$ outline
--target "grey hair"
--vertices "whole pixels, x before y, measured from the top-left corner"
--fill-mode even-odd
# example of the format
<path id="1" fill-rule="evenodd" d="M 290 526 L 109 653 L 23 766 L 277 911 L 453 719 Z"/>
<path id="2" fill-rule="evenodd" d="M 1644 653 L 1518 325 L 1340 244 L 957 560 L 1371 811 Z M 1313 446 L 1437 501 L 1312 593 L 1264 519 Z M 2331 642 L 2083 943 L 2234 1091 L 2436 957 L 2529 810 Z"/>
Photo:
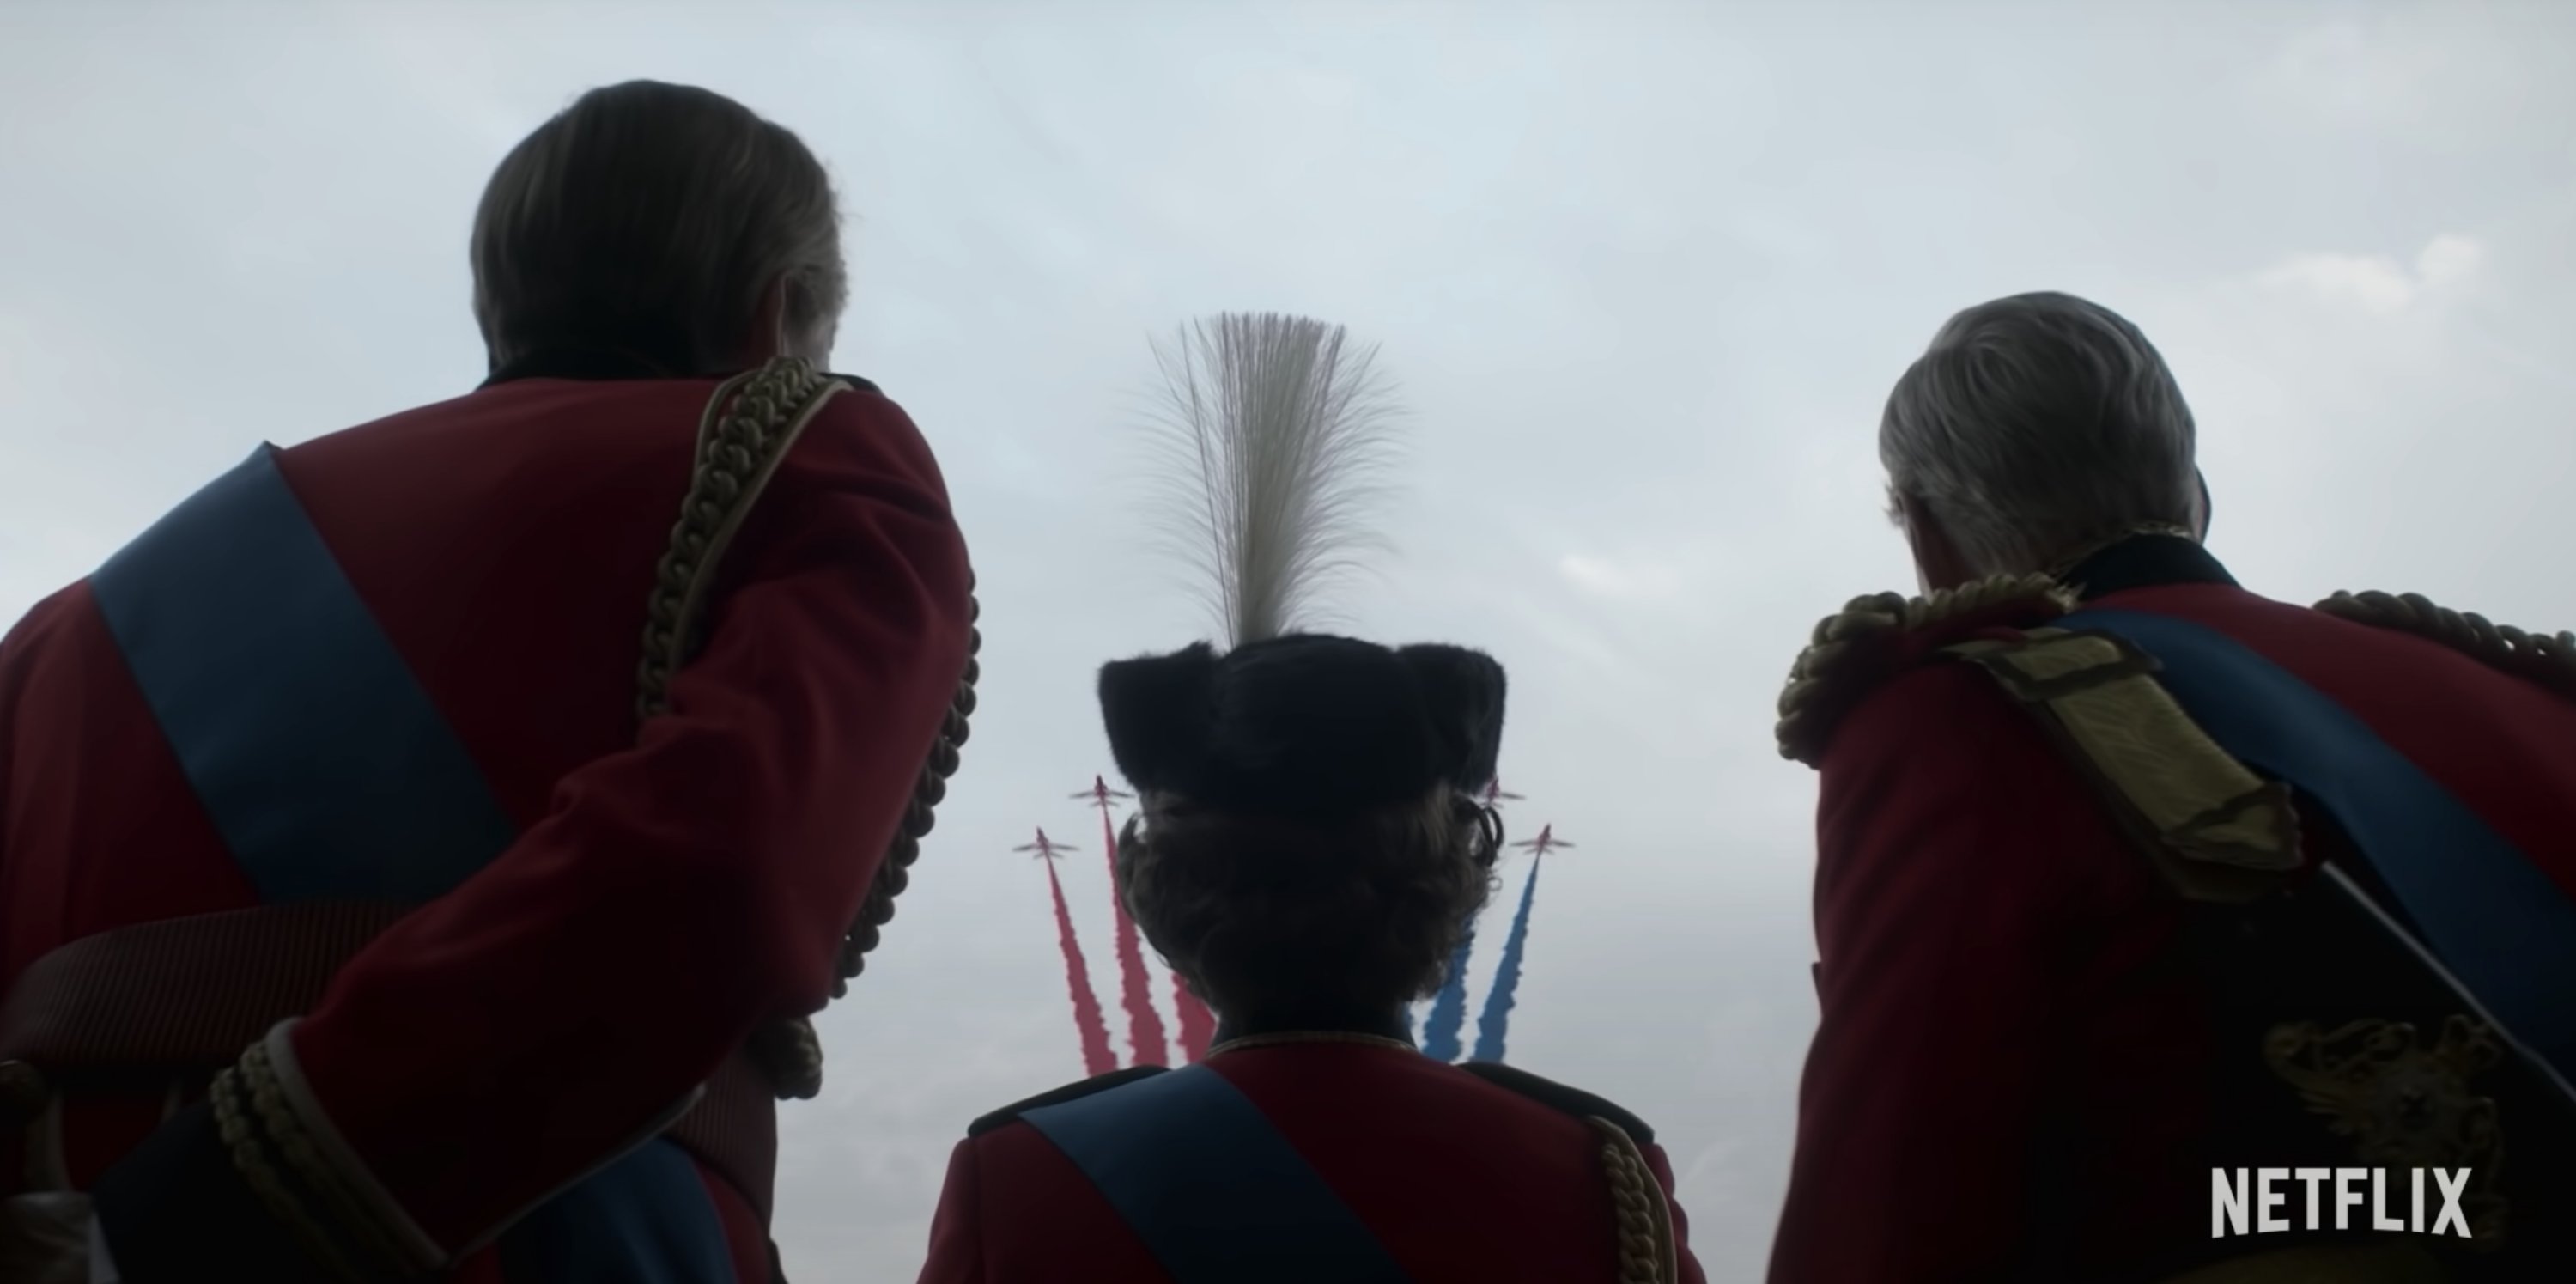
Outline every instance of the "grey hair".
<path id="1" fill-rule="evenodd" d="M 722 373 L 755 323 L 765 291 L 784 277 L 789 342 L 803 355 L 821 358 L 848 298 L 838 207 L 827 171 L 795 135 L 724 96 L 688 86 L 636 81 L 592 90 L 524 139 L 497 167 L 477 211 L 471 241 L 475 310 L 494 369 L 537 349 L 558 346 L 614 351 L 645 360 L 678 377 Z"/>
<path id="2" fill-rule="evenodd" d="M 2134 324 L 2097 304 L 2061 293 L 2030 293 L 1977 305 L 1953 316 L 1896 384 L 1884 411 L 1878 443 L 1892 493 L 1921 503 L 1976 575 L 2036 572 L 2075 550 L 2138 526 L 2161 523 L 2197 531 L 2202 501 L 2194 419 L 2164 359 Z"/>

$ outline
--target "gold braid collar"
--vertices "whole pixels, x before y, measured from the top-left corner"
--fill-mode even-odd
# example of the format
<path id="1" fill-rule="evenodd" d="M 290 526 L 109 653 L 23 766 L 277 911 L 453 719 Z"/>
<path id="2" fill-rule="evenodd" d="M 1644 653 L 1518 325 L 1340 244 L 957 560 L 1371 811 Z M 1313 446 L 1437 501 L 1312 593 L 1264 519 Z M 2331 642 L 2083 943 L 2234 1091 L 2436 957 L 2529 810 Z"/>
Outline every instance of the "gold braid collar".
<path id="1" fill-rule="evenodd" d="M 2360 624 L 2410 633 L 2452 648 L 2502 672 L 2536 682 L 2562 698 L 2576 700 L 2576 633 L 2534 634 L 2509 626 L 2496 625 L 2480 615 L 2441 608 L 2419 594 L 2393 595 L 2374 591 L 2361 593 L 2339 592 L 2314 606 L 2316 611 Z"/>
<path id="2" fill-rule="evenodd" d="M 2028 628 L 2074 611 L 2074 598 L 2047 575 L 1994 576 L 1914 599 L 1888 592 L 1854 599 L 1840 612 L 1821 621 L 1794 665 L 1778 705 L 1777 741 L 1783 757 L 1817 766 L 1840 720 L 1882 683 L 1936 657 L 1940 648 L 1988 627 Z"/>

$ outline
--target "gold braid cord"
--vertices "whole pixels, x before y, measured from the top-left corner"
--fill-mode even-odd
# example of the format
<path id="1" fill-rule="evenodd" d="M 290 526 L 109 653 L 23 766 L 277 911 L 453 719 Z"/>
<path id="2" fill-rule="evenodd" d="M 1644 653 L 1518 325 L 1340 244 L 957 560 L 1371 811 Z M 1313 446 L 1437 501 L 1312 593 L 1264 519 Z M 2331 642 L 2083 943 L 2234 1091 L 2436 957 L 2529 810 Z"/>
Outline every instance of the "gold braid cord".
<path id="1" fill-rule="evenodd" d="M 444 1263 L 423 1259 L 375 1213 L 318 1146 L 293 1109 L 264 1043 L 253 1044 L 235 1065 L 220 1072 L 208 1088 L 217 1129 L 237 1167 L 262 1202 L 330 1273 L 349 1284 L 426 1279 Z"/>
<path id="2" fill-rule="evenodd" d="M 2441 608 L 2419 594 L 2393 595 L 2376 591 L 2358 593 L 2338 592 L 2313 608 L 2323 613 L 2361 624 L 2411 633 L 2453 648 L 2503 672 L 2536 682 L 2563 698 L 2576 699 L 2576 633 L 2534 634 L 2509 626 L 2497 625 L 2479 615 Z"/>
<path id="3" fill-rule="evenodd" d="M 1668 1202 L 1641 1150 L 1625 1130 L 1602 1116 L 1587 1117 L 1603 1137 L 1602 1156 L 1609 1179 L 1618 1236 L 1618 1279 L 1621 1284 L 1676 1284 L 1679 1278 L 1678 1253 Z"/>
<path id="4" fill-rule="evenodd" d="M 2019 605 L 2029 609 L 2011 617 L 2032 624 L 2072 611 L 2075 602 L 2060 585 L 2045 575 L 1991 577 L 1916 598 L 1886 592 L 1852 599 L 1842 611 L 1821 621 L 1795 663 L 1778 704 L 1777 740 L 1781 756 L 1813 766 L 1819 761 L 1838 722 L 1879 681 L 1890 675 L 1884 664 L 1904 636 L 1967 616 Z"/>
<path id="5" fill-rule="evenodd" d="M 666 712 L 670 676 L 696 654 L 717 569 L 727 546 L 793 443 L 830 397 L 849 388 L 798 359 L 780 357 L 761 369 L 729 380 L 712 395 L 700 426 L 693 478 L 650 597 L 638 676 L 638 719 Z M 840 951 L 833 997 L 842 997 L 891 918 L 950 777 L 957 769 L 974 707 L 981 632 L 970 627 L 968 658 L 942 727 L 931 745 L 909 805 Z M 812 1098 L 822 1083 L 822 1051 L 810 1018 L 798 1017 L 756 1030 L 747 1047 L 780 1098 Z M 970 597 L 970 625 L 977 617 Z"/>
<path id="6" fill-rule="evenodd" d="M 236 1166 L 263 1203 L 334 1277 L 352 1284 L 366 1284 L 366 1278 L 342 1253 L 320 1221 L 315 1218 L 271 1160 L 271 1151 L 251 1120 L 236 1067 L 220 1072 L 209 1087 L 209 1098 L 218 1131 Z"/>

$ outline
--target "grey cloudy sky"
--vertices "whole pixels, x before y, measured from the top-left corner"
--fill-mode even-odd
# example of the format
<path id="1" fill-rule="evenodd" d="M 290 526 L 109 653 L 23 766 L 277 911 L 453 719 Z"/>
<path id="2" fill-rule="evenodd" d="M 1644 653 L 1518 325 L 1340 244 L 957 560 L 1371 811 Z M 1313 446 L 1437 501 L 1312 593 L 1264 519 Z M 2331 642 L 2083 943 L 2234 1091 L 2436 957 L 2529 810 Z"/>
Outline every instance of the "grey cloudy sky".
<path id="1" fill-rule="evenodd" d="M 938 447 L 980 567 L 989 651 L 978 732 L 904 910 L 856 994 L 824 1016 L 831 1080 L 821 1100 L 786 1108 L 779 1237 L 798 1280 L 910 1278 L 949 1147 L 974 1114 L 1080 1075 L 1040 869 L 1007 850 L 1037 826 L 1096 845 L 1096 819 L 1065 796 L 1109 765 L 1089 692 L 1101 660 L 1188 642 L 1206 628 L 1177 568 L 1150 555 L 1138 427 L 1154 334 L 1215 310 L 1292 310 L 1347 324 L 1401 384 L 1411 451 L 1381 573 L 1336 597 L 1344 623 L 1374 637 L 1484 645 L 1514 679 L 1504 773 L 1521 833 L 1549 820 L 1581 845 L 1546 871 L 1510 1059 L 1623 1102 L 1659 1126 L 1713 1280 L 1757 1279 L 1782 1190 L 1811 1001 L 1807 901 L 1813 780 L 1770 749 L 1771 702 L 1807 628 L 1849 596 L 1913 583 L 1880 507 L 1873 434 L 1884 391 L 1950 311 L 2005 292 L 2064 288 L 2129 314 L 2164 348 L 2199 416 L 2217 515 L 2212 545 L 2253 588 L 2305 602 L 2342 587 L 2412 590 L 2528 628 L 2576 625 L 2564 554 L 2575 454 L 2576 6 L 2364 3 L 1248 4 L 1175 0 L 724 5 L 85 3 L 0 4 L 0 618 L 80 575 L 263 438 L 285 445 L 471 388 L 483 372 L 462 248 L 479 185 L 508 146 L 587 86 L 644 76 L 709 85 L 796 129 L 835 170 L 852 217 L 853 301 L 836 360 L 905 403 Z M 1100 979 L 1110 971 L 1105 876 L 1091 845 L 1063 868 Z"/>

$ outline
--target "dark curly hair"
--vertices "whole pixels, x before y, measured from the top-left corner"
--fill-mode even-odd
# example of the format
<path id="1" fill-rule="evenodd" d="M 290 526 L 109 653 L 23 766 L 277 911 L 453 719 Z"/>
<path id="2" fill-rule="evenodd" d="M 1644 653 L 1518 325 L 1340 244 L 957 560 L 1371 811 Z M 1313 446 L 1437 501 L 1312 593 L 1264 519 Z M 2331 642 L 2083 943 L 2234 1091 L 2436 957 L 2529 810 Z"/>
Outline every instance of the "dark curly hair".
<path id="1" fill-rule="evenodd" d="M 1287 820 L 1207 809 L 1172 794 L 1146 791 L 1118 843 L 1116 866 L 1125 905 L 1145 936 L 1192 992 L 1233 1021 L 1380 1012 L 1435 992 L 1467 925 L 1492 894 L 1502 831 L 1494 812 L 1444 786 L 1412 802 L 1379 808 L 1340 823 Z"/>

